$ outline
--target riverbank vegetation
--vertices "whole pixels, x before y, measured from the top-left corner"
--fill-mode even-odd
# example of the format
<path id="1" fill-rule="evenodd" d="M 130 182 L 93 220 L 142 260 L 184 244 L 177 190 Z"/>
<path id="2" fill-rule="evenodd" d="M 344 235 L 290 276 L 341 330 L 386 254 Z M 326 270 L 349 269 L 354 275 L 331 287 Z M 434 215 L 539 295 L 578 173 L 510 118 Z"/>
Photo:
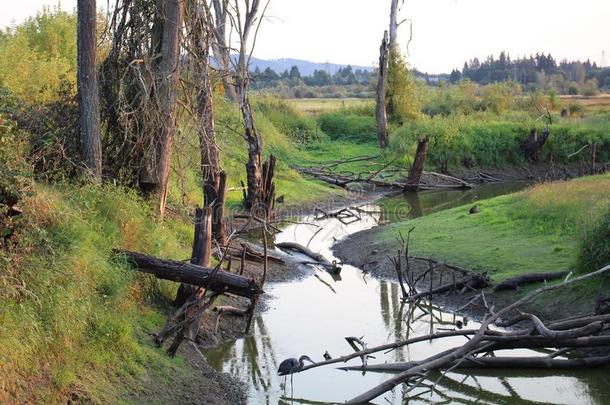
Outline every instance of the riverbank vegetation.
<path id="1" fill-rule="evenodd" d="M 112 249 L 120 248 L 178 260 L 189 259 L 193 242 L 192 210 L 202 203 L 203 176 L 198 122 L 193 121 L 192 105 L 180 102 L 176 108 L 177 130 L 172 140 L 167 201 L 168 213 L 162 220 L 155 213 L 156 206 L 144 190 L 138 190 L 134 166 L 105 167 L 100 182 L 92 184 L 86 177 L 79 155 L 78 105 L 76 95 L 76 14 L 47 9 L 24 23 L 0 34 L 0 343 L 0 402 L 121 402 L 128 394 L 128 385 L 148 379 L 169 383 L 159 364 L 195 378 L 195 370 L 153 348 L 147 333 L 162 326 L 177 286 L 137 273 L 111 255 Z M 425 136 L 431 139 L 427 168 L 447 172 L 483 166 L 504 167 L 531 163 L 519 147 L 532 128 L 550 127 L 551 137 L 536 155 L 538 162 L 603 167 L 610 159 L 610 115 L 604 105 L 559 98 L 551 92 L 526 93 L 514 82 L 481 86 L 466 81 L 430 88 L 407 72 L 404 60 L 392 59 L 390 147 L 380 152 L 376 144 L 375 106 L 368 100 L 353 99 L 295 102 L 253 91 L 249 106 L 264 148 L 259 158 L 277 157 L 274 180 L 278 204 L 295 209 L 345 193 L 301 174 L 292 167 L 371 156 L 371 160 L 348 162 L 343 170 L 367 170 L 389 162 L 406 167 L 412 162 L 417 141 Z M 607 200 L 610 178 L 606 175 L 562 183 L 540 185 L 518 194 L 482 202 L 480 214 L 471 216 L 461 207 L 414 221 L 413 248 L 417 253 L 488 271 L 496 279 L 524 271 L 562 269 L 574 266 L 584 273 L 607 258 Z M 245 165 L 250 156 L 244 144 L 243 107 L 227 99 L 220 75 L 212 77 L 216 143 L 228 187 L 226 202 L 229 209 L 241 212 L 244 202 Z M 334 95 L 365 96 L 375 74 L 344 69 L 339 74 L 349 91 L 335 91 Z M 109 166 L 120 156 L 112 146 L 130 145 L 133 140 L 103 131 L 101 142 Z M 397 224 L 381 230 L 380 243 L 391 244 L 398 232 L 413 224 Z M 99 37 L 98 59 L 108 56 L 110 45 L 107 38 Z M 553 117 L 552 125 L 540 119 L 540 111 L 548 109 Z M 333 84 L 325 83 L 318 95 L 331 94 Z M 285 79 L 299 81 L 298 72 L 290 72 Z M 317 72 L 322 84 L 325 74 Z"/>
<path id="2" fill-rule="evenodd" d="M 374 239 L 384 246 L 396 244 L 400 233 L 407 234 L 408 229 L 414 227 L 410 248 L 415 256 L 429 257 L 481 271 L 488 272 L 494 282 L 525 273 L 559 271 L 570 269 L 586 272 L 594 270 L 596 262 L 588 262 L 590 254 L 586 253 L 586 246 L 591 246 L 601 262 L 610 258 L 600 255 L 600 244 L 591 241 L 601 239 L 604 231 L 602 223 L 609 210 L 610 176 L 603 175 L 572 180 L 548 183 L 533 186 L 524 191 L 479 202 L 480 213 L 469 214 L 470 206 L 462 206 L 416 219 L 380 228 Z M 588 238 L 589 242 L 579 242 Z"/>

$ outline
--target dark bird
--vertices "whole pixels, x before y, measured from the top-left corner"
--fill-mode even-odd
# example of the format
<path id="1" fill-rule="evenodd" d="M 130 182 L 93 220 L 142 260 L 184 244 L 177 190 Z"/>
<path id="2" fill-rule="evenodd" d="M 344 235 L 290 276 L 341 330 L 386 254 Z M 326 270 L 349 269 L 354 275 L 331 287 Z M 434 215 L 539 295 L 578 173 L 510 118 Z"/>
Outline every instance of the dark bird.
<path id="1" fill-rule="evenodd" d="M 305 355 L 302 355 L 298 360 L 295 358 L 290 358 L 285 360 L 280 363 L 278 370 L 278 375 L 287 377 L 287 375 L 291 375 L 291 390 L 293 386 L 293 377 L 294 373 L 298 372 L 303 369 L 305 359 L 315 365 L 315 362 Z M 286 385 L 286 377 L 285 379 L 284 386 Z"/>
<path id="2" fill-rule="evenodd" d="M 327 359 L 327 361 L 332 359 L 332 356 L 328 353 L 330 352 L 326 351 L 325 352 L 323 356 L 326 361 Z"/>
<path id="3" fill-rule="evenodd" d="M 298 360 L 295 358 L 290 358 L 282 361 L 278 369 L 278 376 L 284 376 L 295 373 L 301 370 L 304 366 L 304 361 L 306 360 L 314 364 L 316 363 L 306 355 L 302 355 Z"/>
<path id="4" fill-rule="evenodd" d="M 470 214 L 476 214 L 480 212 L 481 210 L 480 206 L 478 205 L 474 205 L 476 206 L 471 207 L 469 211 Z"/>

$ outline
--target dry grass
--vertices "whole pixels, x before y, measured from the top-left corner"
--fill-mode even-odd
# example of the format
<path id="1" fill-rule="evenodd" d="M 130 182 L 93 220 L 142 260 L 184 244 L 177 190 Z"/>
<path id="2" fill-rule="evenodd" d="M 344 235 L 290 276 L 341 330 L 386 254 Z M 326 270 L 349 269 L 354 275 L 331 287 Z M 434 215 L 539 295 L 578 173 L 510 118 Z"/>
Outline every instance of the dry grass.
<path id="1" fill-rule="evenodd" d="M 349 98 L 331 98 L 327 99 L 296 99 L 286 100 L 293 105 L 301 112 L 308 115 L 318 115 L 327 112 L 337 111 L 354 107 L 364 107 L 372 104 L 373 100 L 369 99 Z"/>

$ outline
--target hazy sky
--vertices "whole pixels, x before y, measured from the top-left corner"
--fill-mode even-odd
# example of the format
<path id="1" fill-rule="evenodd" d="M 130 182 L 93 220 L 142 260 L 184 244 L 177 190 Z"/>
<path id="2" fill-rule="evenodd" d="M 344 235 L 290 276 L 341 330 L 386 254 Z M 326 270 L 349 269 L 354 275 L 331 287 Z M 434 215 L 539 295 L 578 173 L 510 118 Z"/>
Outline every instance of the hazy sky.
<path id="1" fill-rule="evenodd" d="M 551 53 L 558 59 L 590 59 L 600 64 L 603 49 L 607 52 L 606 63 L 610 62 L 610 0 L 407 0 L 401 12 L 401 18 L 410 18 L 413 22 L 413 40 L 410 45 L 408 59 L 415 68 L 431 72 L 445 72 L 462 67 L 465 60 L 475 57 L 482 59 L 491 54 L 498 55 L 501 50 L 506 50 L 514 57 L 542 51 Z M 389 20 L 389 0 L 270 0 L 269 19 L 261 29 L 255 55 L 262 58 L 292 57 L 314 61 L 372 65 L 376 63 L 380 40 Z M 5 26 L 33 14 L 45 4 L 57 4 L 57 0 L 0 0 L 2 11 L 0 15 L 0 26 Z M 402 24 L 399 35 L 404 53 L 409 35 L 409 26 Z M 74 8 L 77 0 L 61 0 L 62 7 L 68 9 Z M 106 0 L 98 0 L 98 5 L 106 5 Z"/>

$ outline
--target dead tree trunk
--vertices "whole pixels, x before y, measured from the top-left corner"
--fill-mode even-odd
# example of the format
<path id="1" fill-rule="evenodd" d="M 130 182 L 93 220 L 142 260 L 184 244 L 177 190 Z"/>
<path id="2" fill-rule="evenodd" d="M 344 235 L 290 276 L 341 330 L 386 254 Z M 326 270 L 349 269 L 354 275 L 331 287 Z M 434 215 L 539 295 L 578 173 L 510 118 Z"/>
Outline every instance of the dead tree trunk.
<path id="1" fill-rule="evenodd" d="M 167 196 L 171 151 L 175 128 L 175 116 L 177 95 L 176 91 L 180 73 L 180 41 L 184 9 L 182 0 L 167 0 L 165 4 L 165 20 L 163 26 L 163 36 L 161 44 L 161 59 L 156 74 L 157 91 L 156 96 L 162 125 L 158 131 L 154 141 L 155 152 L 152 161 L 146 162 L 140 176 L 140 187 L 144 192 L 157 194 L 159 198 L 158 208 L 160 217 L 164 217 Z"/>
<path id="2" fill-rule="evenodd" d="M 101 182 L 102 176 L 102 157 L 100 135 L 100 110 L 96 61 L 96 44 L 97 38 L 96 31 L 97 17 L 96 0 L 77 0 L 78 20 L 77 38 L 78 46 L 78 95 L 80 115 L 80 142 L 84 162 L 88 176 L 95 182 Z"/>
<path id="3" fill-rule="evenodd" d="M 204 209 L 197 207 L 195 211 L 194 228 L 194 239 L 190 263 L 198 266 L 209 267 L 211 256 L 211 226 L 212 210 L 209 206 Z M 195 292 L 198 287 L 188 284 L 182 283 L 178 289 L 174 305 L 178 307 L 182 306 Z"/>
<path id="4" fill-rule="evenodd" d="M 398 4 L 399 0 L 391 0 L 390 22 L 389 37 L 389 49 L 394 49 L 397 45 L 398 25 L 399 27 L 398 18 Z"/>
<path id="5" fill-rule="evenodd" d="M 208 6 L 199 7 L 196 1 L 189 0 L 187 17 L 189 29 L 187 39 L 189 43 L 188 49 L 194 71 L 196 91 L 196 124 L 200 147 L 201 167 L 203 183 L 204 207 L 212 207 L 212 236 L 221 244 L 226 244 L 226 227 L 224 219 L 224 206 L 226 190 L 226 174 L 221 171 L 219 150 L 216 139 L 215 122 L 209 61 L 212 31 L 212 20 Z"/>
<path id="6" fill-rule="evenodd" d="M 262 293 L 260 287 L 251 279 L 221 270 L 173 260 L 166 260 L 139 253 L 120 250 L 115 250 L 115 253 L 123 255 L 140 271 L 152 274 L 159 278 L 172 281 L 181 282 L 203 287 L 217 293 L 229 293 L 248 298 L 252 298 Z"/>
<path id="7" fill-rule="evenodd" d="M 381 149 L 386 149 L 389 143 L 388 128 L 386 105 L 387 81 L 388 76 L 389 58 L 389 44 L 388 33 L 386 30 L 380 47 L 379 68 L 379 75 L 376 93 L 376 118 L 378 133 L 378 141 Z"/>
<path id="8" fill-rule="evenodd" d="M 272 184 L 273 170 L 263 174 L 262 159 L 263 142 L 262 138 L 255 128 L 254 119 L 248 97 L 249 85 L 249 64 L 251 56 L 248 46 L 251 30 L 255 27 L 255 36 L 265 11 L 266 5 L 259 16 L 260 0 L 245 1 L 245 10 L 237 1 L 232 8 L 232 15 L 230 19 L 239 38 L 239 56 L 235 67 L 236 75 L 238 100 L 244 124 L 245 138 L 248 149 L 248 161 L 246 165 L 247 183 L 247 189 L 244 203 L 246 208 L 258 216 L 265 218 L 271 213 L 266 201 Z"/>
<path id="9" fill-rule="evenodd" d="M 520 143 L 520 148 L 523 152 L 528 160 L 534 162 L 538 160 L 538 153 L 542 148 L 546 142 L 549 136 L 550 132 L 548 127 L 543 130 L 542 135 L 538 135 L 536 128 L 532 129 L 527 139 Z"/>
<path id="10" fill-rule="evenodd" d="M 230 56 L 230 48 L 227 44 L 228 4 L 230 0 L 212 0 L 212 4 L 214 12 L 214 33 L 215 41 L 212 41 L 212 48 L 214 53 L 215 59 L 221 73 L 221 77 L 226 98 L 232 101 L 237 101 L 237 94 L 235 89 L 235 85 L 232 80 Z"/>
<path id="11" fill-rule="evenodd" d="M 429 141 L 427 137 L 423 139 L 419 140 L 414 161 L 411 168 L 405 189 L 409 191 L 417 191 L 421 182 L 421 178 L 424 170 L 424 166 L 427 154 L 427 152 Z"/>

